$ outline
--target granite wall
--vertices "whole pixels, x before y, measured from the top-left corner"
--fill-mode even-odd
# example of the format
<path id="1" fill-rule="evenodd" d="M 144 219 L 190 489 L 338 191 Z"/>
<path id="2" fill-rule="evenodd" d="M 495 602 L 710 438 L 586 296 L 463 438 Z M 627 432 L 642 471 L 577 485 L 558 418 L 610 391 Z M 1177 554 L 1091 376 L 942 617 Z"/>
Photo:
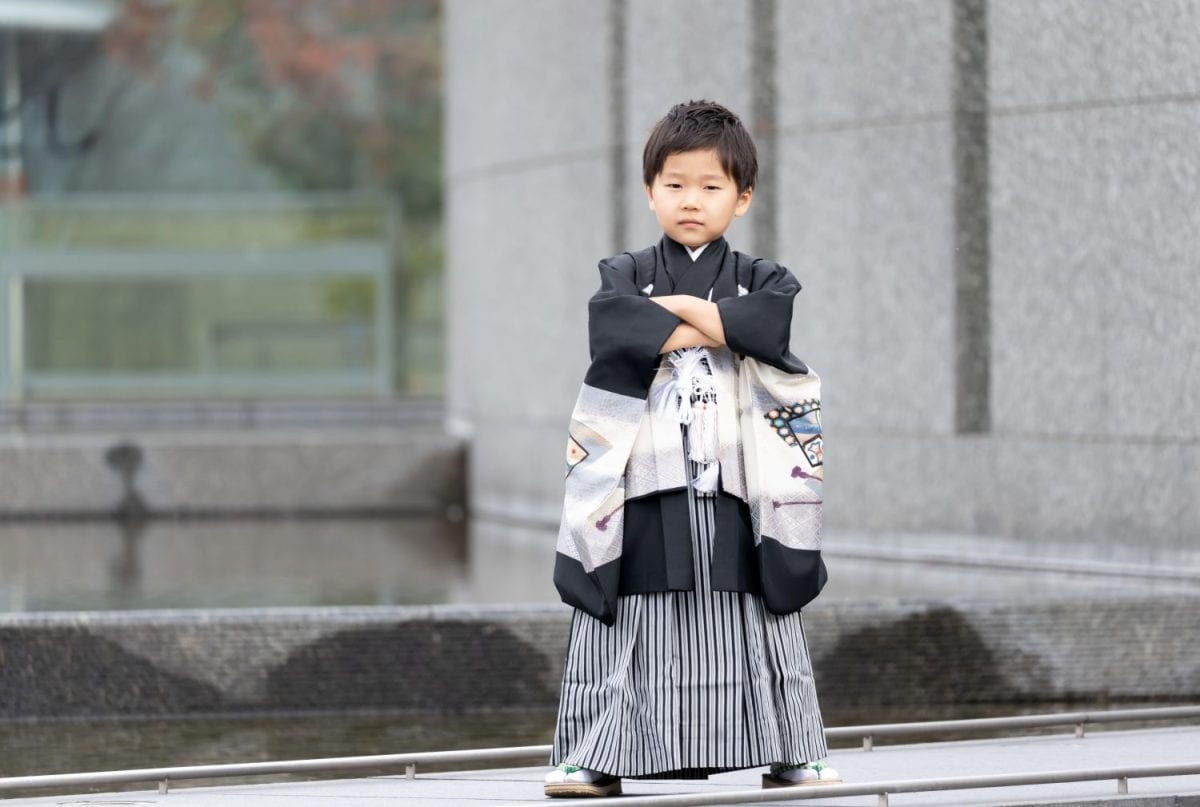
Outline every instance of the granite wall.
<path id="1" fill-rule="evenodd" d="M 527 606 L 484 610 L 461 606 L 0 614 L 0 719 L 317 712 L 552 710 L 556 705 L 571 613 L 564 606 Z M 1200 638 L 1196 598 L 1141 598 L 1106 602 L 1074 601 L 1024 605 L 992 603 L 896 603 L 826 606 L 805 611 L 805 624 L 823 709 L 1079 701 L 1200 698 L 1200 668 L 1193 650 Z"/>
<path id="2" fill-rule="evenodd" d="M 828 457 L 827 520 L 832 528 L 980 534 L 1016 538 L 1041 548 L 1056 541 L 1091 543 L 1101 559 L 1114 547 L 1135 545 L 1166 553 L 1185 548 L 1200 529 L 1200 373 L 1200 284 L 1195 283 L 1200 156 L 1192 144 L 1200 115 L 1200 5 L 1081 0 L 910 0 L 700 2 L 509 0 L 485 4 L 448 0 L 446 5 L 449 300 L 448 404 L 459 434 L 469 435 L 473 543 L 495 568 L 518 570 L 513 546 L 548 546 L 561 506 L 561 455 L 567 419 L 587 362 L 585 301 L 597 285 L 595 260 L 656 237 L 641 189 L 639 159 L 646 131 L 673 101 L 712 96 L 738 111 L 756 133 L 766 164 L 754 208 L 729 234 L 737 247 L 776 256 L 801 278 L 794 329 L 794 349 L 823 374 Z"/>

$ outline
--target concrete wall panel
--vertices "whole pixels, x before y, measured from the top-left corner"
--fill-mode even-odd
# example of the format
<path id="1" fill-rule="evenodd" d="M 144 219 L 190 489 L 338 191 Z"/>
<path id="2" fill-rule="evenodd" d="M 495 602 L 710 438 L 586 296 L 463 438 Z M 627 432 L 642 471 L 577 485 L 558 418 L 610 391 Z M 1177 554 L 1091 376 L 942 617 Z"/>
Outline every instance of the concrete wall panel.
<path id="1" fill-rule="evenodd" d="M 990 92 L 993 108 L 1077 104 L 1180 94 L 1193 94 L 1200 90 L 1200 5 L 1180 0 L 1135 3 L 1122 0 L 1059 0 L 1049 3 L 1038 0 L 1006 0 L 988 3 Z"/>
<path id="2" fill-rule="evenodd" d="M 629 140 L 640 148 L 655 121 L 673 105 L 682 101 L 704 98 L 717 101 L 741 114 L 748 115 L 751 103 L 750 70 L 751 3 L 730 3 L 719 0 L 666 0 L 652 3 L 631 2 L 625 24 L 627 28 L 626 111 Z"/>
<path id="3" fill-rule="evenodd" d="M 950 110 L 952 12 L 950 0 L 855 0 L 834 4 L 823 0 L 785 1 L 778 3 L 779 45 L 778 125 L 785 131 L 818 127 L 861 127 L 865 122 L 891 118 L 942 117 Z"/>
<path id="4" fill-rule="evenodd" d="M 1003 518 L 1003 533 L 1034 538 L 1040 542 L 1064 540 L 1090 542 L 1099 558 L 1129 545 L 1170 553 L 1195 545 L 1195 525 L 1200 522 L 1200 507 L 1193 492 L 1200 488 L 1196 447 L 1155 443 L 1057 439 L 1037 435 L 996 440 L 997 488 L 994 507 Z"/>
<path id="5" fill-rule="evenodd" d="M 1115 440 L 1149 436 L 1195 438 L 1200 432 L 1200 317 L 1200 286 L 1195 275 L 1200 249 L 1194 214 L 1200 203 L 1200 156 L 1192 146 L 1200 119 L 1200 102 L 1160 104 L 1006 116 L 992 121 L 993 221 L 994 423 L 1002 432 L 1104 435 Z"/>
<path id="6" fill-rule="evenodd" d="M 477 177 L 455 183 L 451 201 L 455 210 L 450 226 L 452 272 L 456 283 L 450 318 L 455 337 L 448 360 L 460 385 L 452 402 L 456 414 L 485 424 L 487 416 L 560 417 L 565 425 L 587 366 L 587 300 L 599 286 L 598 259 L 606 255 L 610 215 L 601 191 L 563 192 L 571 188 L 608 188 L 607 164 L 593 159 L 549 165 L 496 177 Z"/>
<path id="7" fill-rule="evenodd" d="M 492 171 L 500 167 L 521 168 L 548 159 L 584 154 L 592 156 L 604 151 L 609 144 L 607 79 L 608 69 L 608 4 L 581 0 L 500 0 L 484 3 L 459 0 L 447 0 L 445 8 L 447 167 L 451 180 L 467 173 Z"/>
<path id="8" fill-rule="evenodd" d="M 946 124 L 937 122 L 785 136 L 781 141 L 780 258 L 799 277 L 804 288 L 797 297 L 795 349 L 821 373 L 830 410 L 822 413 L 830 430 L 855 429 L 946 433 L 953 425 L 952 271 L 950 130 Z"/>

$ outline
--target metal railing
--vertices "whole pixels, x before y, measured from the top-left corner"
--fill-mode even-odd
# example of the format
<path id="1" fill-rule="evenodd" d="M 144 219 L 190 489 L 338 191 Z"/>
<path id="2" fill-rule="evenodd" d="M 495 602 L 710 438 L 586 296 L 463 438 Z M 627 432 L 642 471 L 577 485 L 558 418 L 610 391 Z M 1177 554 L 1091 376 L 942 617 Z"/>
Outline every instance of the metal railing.
<path id="1" fill-rule="evenodd" d="M 623 807 L 657 807 L 661 805 L 714 805 L 788 801 L 870 795 L 878 795 L 878 807 L 887 807 L 889 794 L 1063 783 L 1116 779 L 1118 794 L 1128 794 L 1128 779 L 1200 774 L 1200 762 L 1184 764 L 1138 766 L 1098 769 L 1089 769 L 924 779 L 881 781 L 858 784 L 833 784 L 814 786 L 729 791 L 707 794 L 692 793 L 675 795 L 620 798 L 619 804 Z"/>
<path id="2" fill-rule="evenodd" d="M 0 778 L 0 791 L 31 788 L 85 786 L 158 781 L 160 794 L 168 792 L 170 782 L 207 778 L 345 771 L 381 768 L 405 768 L 408 778 L 415 778 L 417 765 L 442 764 L 469 762 L 524 760 L 549 754 L 550 746 L 538 745 L 500 748 L 376 755 L 331 758 L 234 763 L 42 775 Z"/>
<path id="3" fill-rule="evenodd" d="M 0 778 L 0 792 L 8 790 L 158 782 L 160 793 L 167 793 L 171 782 L 206 778 L 349 771 L 384 768 L 404 768 L 408 778 L 415 778 L 417 766 L 522 760 L 549 756 L 551 745 L 534 745 L 515 747 L 237 763 L 37 775 Z M 897 737 L 948 733 L 1074 726 L 1076 738 L 1085 736 L 1085 725 L 1094 724 L 1200 718 L 1200 705 L 1186 706 L 1028 715 L 1003 717 L 838 727 L 826 729 L 827 740 L 863 739 L 863 750 L 871 751 L 875 737 Z M 1128 778 L 1200 773 L 1200 762 L 1193 765 L 1151 766 L 1095 771 L 1071 771 L 866 783 L 859 785 L 822 785 L 817 789 L 822 796 L 883 794 L 897 792 L 1111 779 L 1120 779 L 1119 787 L 1126 787 Z M 735 791 L 707 796 L 687 794 L 691 804 L 732 804 L 766 800 L 759 791 L 746 791 L 742 801 L 723 801 L 718 799 L 736 796 Z M 621 799 L 623 807 L 639 804 L 673 804 L 672 797 L 653 797 L 653 801 L 642 799 Z M 805 789 L 788 792 L 787 798 L 815 798 L 819 794 Z"/>
<path id="4" fill-rule="evenodd" d="M 995 718 L 985 718 L 855 726 L 826 729 L 826 738 L 831 740 L 861 739 L 865 750 L 872 750 L 875 737 L 899 737 L 943 733 L 1038 728 L 1073 725 L 1076 738 L 1086 735 L 1085 726 L 1097 724 L 1151 720 L 1174 720 L 1200 717 L 1200 706 L 1186 706 L 1023 715 Z"/>

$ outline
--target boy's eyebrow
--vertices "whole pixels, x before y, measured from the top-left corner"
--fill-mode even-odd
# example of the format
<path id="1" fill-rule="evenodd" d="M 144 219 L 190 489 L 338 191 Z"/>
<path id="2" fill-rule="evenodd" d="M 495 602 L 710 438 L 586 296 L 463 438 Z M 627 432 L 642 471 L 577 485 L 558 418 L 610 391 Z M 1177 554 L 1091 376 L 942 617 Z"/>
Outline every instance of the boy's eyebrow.
<path id="1" fill-rule="evenodd" d="M 727 175 L 715 173 L 707 173 L 699 176 L 699 179 L 704 180 L 718 180 L 727 181 L 730 179 Z M 687 176 L 683 172 L 677 171 L 663 172 L 663 177 L 670 177 L 674 178 Z"/>

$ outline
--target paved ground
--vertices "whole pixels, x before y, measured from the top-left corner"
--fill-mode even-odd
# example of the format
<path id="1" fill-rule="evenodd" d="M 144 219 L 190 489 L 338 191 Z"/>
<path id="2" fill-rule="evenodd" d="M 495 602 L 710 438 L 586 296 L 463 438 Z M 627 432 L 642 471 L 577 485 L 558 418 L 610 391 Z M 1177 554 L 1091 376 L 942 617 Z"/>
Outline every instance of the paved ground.
<path id="1" fill-rule="evenodd" d="M 1079 740 L 1070 734 L 993 740 L 981 740 L 877 747 L 875 751 L 849 750 L 833 752 L 830 759 L 847 783 L 1137 765 L 1200 763 L 1200 726 L 1130 731 L 1096 731 Z M 581 803 L 543 798 L 540 781 L 547 767 L 420 775 L 412 781 L 397 775 L 357 779 L 211 787 L 197 786 L 175 787 L 165 796 L 151 790 L 116 794 L 12 799 L 5 805 L 169 805 L 173 807 L 286 807 L 401 804 L 435 807 L 446 805 L 512 805 Z M 1200 775 L 1130 780 L 1128 796 L 1117 798 L 1115 781 L 891 795 L 891 807 L 954 805 L 958 807 L 997 807 L 1001 805 L 1121 805 L 1125 807 L 1200 807 Z M 758 788 L 760 771 L 743 771 L 717 776 L 704 783 L 626 781 L 626 796 L 710 793 Z M 876 807 L 876 795 L 790 802 L 798 804 Z"/>

